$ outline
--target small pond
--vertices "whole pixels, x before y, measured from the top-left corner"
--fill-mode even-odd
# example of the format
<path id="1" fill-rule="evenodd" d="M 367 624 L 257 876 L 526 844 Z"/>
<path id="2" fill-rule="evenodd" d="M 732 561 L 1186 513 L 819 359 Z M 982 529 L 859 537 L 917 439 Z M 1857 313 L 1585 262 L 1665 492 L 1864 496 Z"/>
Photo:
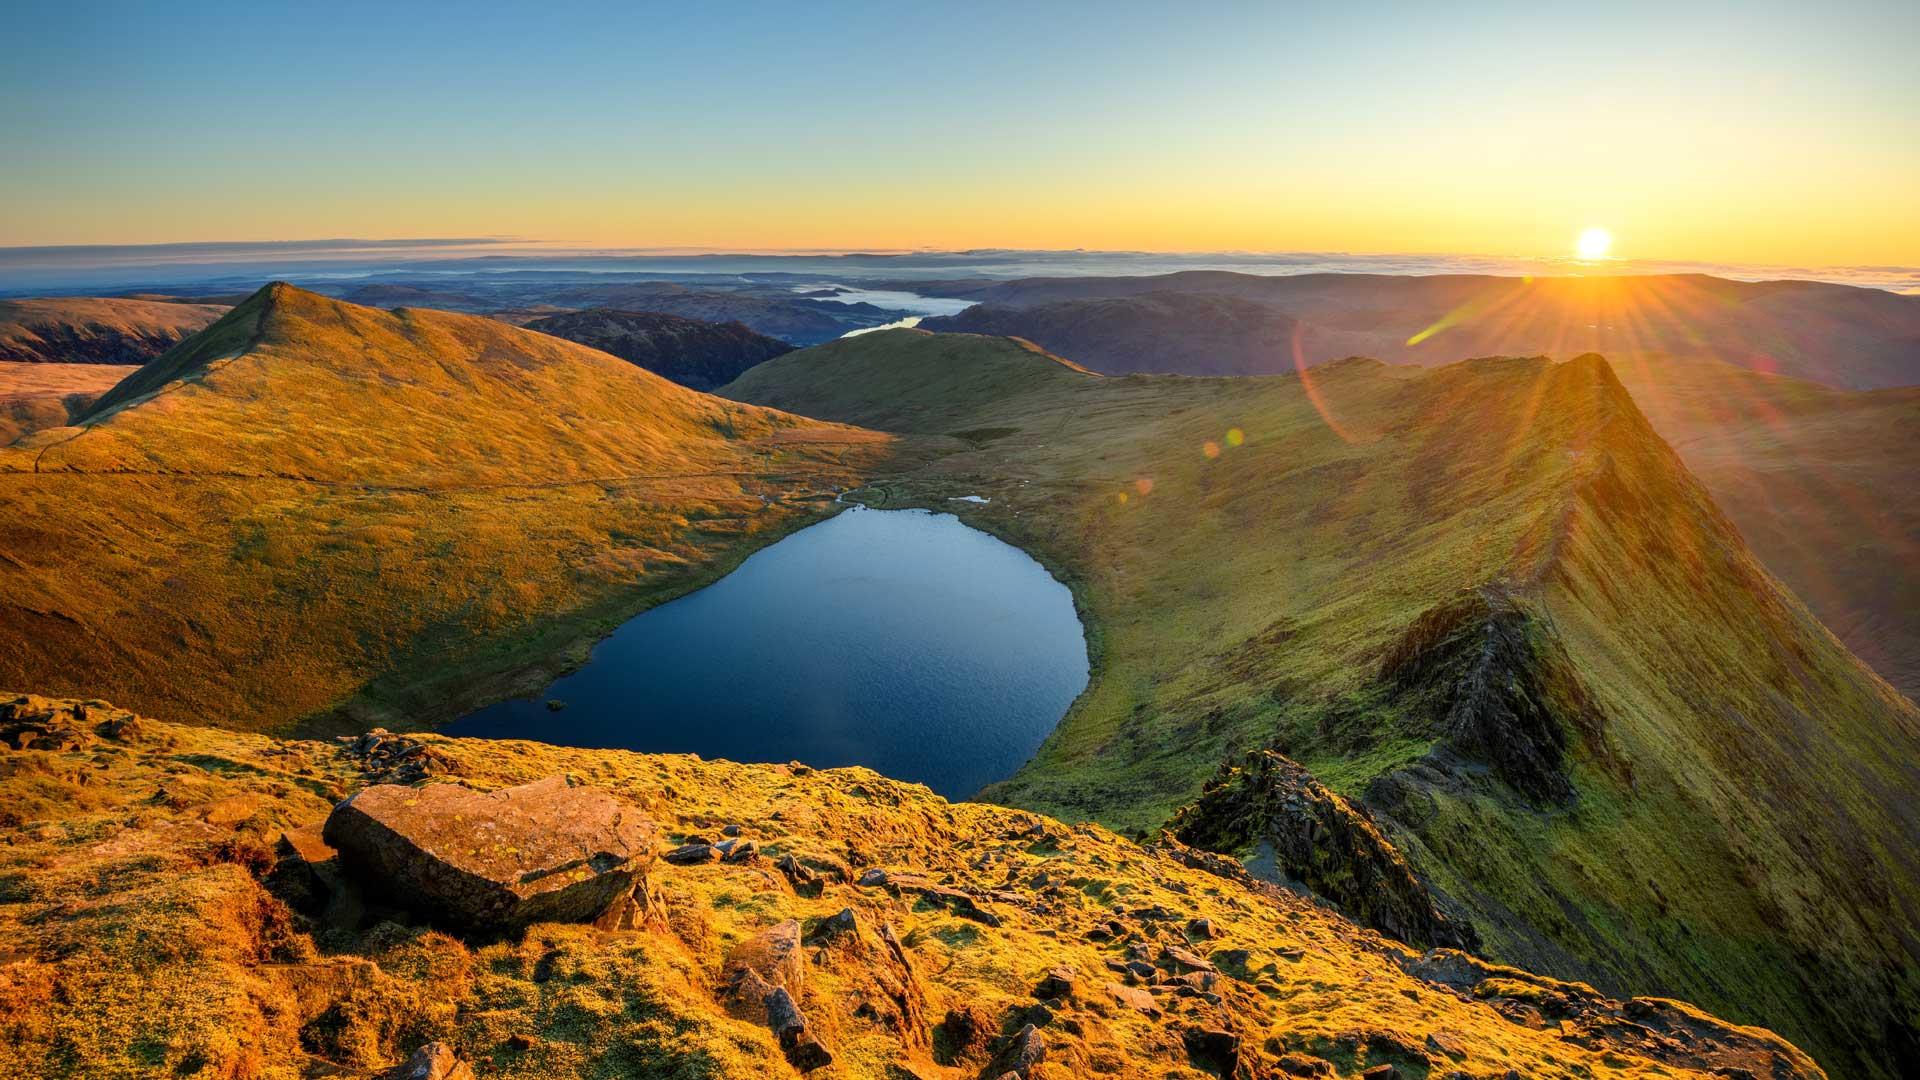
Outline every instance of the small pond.
<path id="1" fill-rule="evenodd" d="M 725 579 L 634 617 L 596 647 L 588 663 L 532 699 L 509 700 L 469 714 L 442 729 L 449 735 L 532 739 L 573 746 L 691 754 L 745 761 L 867 766 L 895 778 L 924 783 L 949 798 L 965 798 L 1020 767 L 1088 683 L 1088 655 L 1069 591 L 1027 554 L 946 514 L 853 508 L 758 551 Z"/>

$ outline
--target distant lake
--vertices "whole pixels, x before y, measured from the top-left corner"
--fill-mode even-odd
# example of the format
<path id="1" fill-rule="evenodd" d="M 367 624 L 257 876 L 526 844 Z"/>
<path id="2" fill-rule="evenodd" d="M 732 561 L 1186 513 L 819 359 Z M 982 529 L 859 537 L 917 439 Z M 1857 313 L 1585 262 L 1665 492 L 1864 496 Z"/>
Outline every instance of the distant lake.
<path id="1" fill-rule="evenodd" d="M 866 303 L 879 307 L 920 316 L 953 315 L 977 304 L 974 300 L 933 297 L 907 291 L 853 288 L 835 283 L 830 285 L 795 286 L 796 293 L 824 289 L 837 289 L 834 295 L 817 298 L 824 300 L 849 304 Z"/>
<path id="2" fill-rule="evenodd" d="M 763 549 L 715 584 L 634 617 L 596 647 L 588 663 L 532 699 L 503 702 L 469 714 L 442 729 L 447 735 L 533 739 L 569 746 L 677 753 L 762 762 L 800 761 L 818 767 L 861 764 L 898 779 L 921 782 L 949 798 L 966 798 L 1024 764 L 1087 684 L 1089 657 L 1069 591 L 1027 554 L 946 514 L 853 508 Z M 564 710 L 550 711 L 546 699 L 565 701 Z"/>

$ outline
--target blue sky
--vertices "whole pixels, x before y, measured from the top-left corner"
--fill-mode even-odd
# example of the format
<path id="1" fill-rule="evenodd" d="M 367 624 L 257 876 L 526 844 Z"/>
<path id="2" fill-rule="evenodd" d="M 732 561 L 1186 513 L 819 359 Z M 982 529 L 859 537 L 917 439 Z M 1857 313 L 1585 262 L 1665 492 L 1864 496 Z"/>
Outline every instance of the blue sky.
<path id="1" fill-rule="evenodd" d="M 1920 170 L 1920 5 L 1348 5 L 1311 12 L 1273 5 L 1007 4 L 123 5 L 14 4 L 9 62 L 0 73 L 0 135 L 14 160 L 0 176 L 0 244 L 511 234 L 566 242 L 656 246 L 1019 246 L 1439 249 L 1531 254 L 1586 224 L 1606 224 L 1649 257 L 1804 261 L 1824 241 L 1836 262 L 1896 258 L 1920 237 L 1907 189 Z"/>

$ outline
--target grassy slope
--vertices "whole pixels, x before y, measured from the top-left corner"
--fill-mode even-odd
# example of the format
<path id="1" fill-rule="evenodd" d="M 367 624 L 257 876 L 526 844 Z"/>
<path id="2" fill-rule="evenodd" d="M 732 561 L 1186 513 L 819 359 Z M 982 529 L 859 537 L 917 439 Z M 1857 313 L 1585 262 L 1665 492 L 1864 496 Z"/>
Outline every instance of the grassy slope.
<path id="1" fill-rule="evenodd" d="M 1920 476 L 1920 389 L 1846 391 L 1715 363 L 1663 357 L 1615 364 L 1642 410 L 1740 530 L 1757 555 L 1858 655 L 1911 698 L 1920 696 L 1920 503 L 1910 496 L 1915 476 Z"/>
<path id="2" fill-rule="evenodd" d="M 1886 1074 L 1898 1023 L 1915 1023 L 1920 881 L 1909 839 L 1920 832 L 1910 794 L 1920 782 L 1920 713 L 1862 666 L 1762 570 L 1600 361 L 1484 360 L 1421 372 L 1354 360 L 1297 379 L 1063 378 L 1033 357 L 1035 389 L 970 403 L 956 363 L 996 369 L 1017 358 L 1009 343 L 890 332 L 791 355 L 759 366 L 726 393 L 846 422 L 997 432 L 884 487 L 878 497 L 911 503 L 976 491 L 995 500 L 970 518 L 1029 547 L 1068 579 L 1091 619 L 1096 679 L 1034 760 L 991 798 L 1129 829 L 1156 826 L 1235 748 L 1275 743 L 1344 792 L 1359 794 L 1430 750 L 1432 726 L 1393 703 L 1375 681 L 1382 653 L 1422 611 L 1466 588 L 1505 579 L 1560 630 L 1584 685 L 1608 719 L 1605 738 L 1576 752 L 1577 807 L 1539 812 L 1482 783 L 1422 787 L 1391 829 L 1421 869 L 1480 925 L 1493 951 L 1613 985 L 1681 993 L 1790 1032 L 1847 1072 Z M 939 386 L 916 416 L 899 398 L 918 385 Z"/>
<path id="3" fill-rule="evenodd" d="M 851 481 L 856 463 L 881 451 L 880 437 L 696 394 L 596 351 L 480 318 L 425 311 L 380 312 L 271 285 L 216 324 L 124 381 L 74 427 L 43 430 L 0 452 L 0 637 L 0 678 L 53 689 L 108 693 L 146 710 L 183 709 L 218 723 L 261 730 L 336 710 L 426 722 L 535 681 L 528 668 L 589 641 L 628 614 L 706 581 L 759 545 L 825 513 L 820 495 Z"/>
<path id="4" fill-rule="evenodd" d="M 628 932 L 549 924 L 491 943 L 383 920 L 362 928 L 310 924 L 282 903 L 271 845 L 285 831 L 320 822 L 334 802 L 371 782 L 336 746 L 140 720 L 115 738 L 82 737 L 61 750 L 0 750 L 0 926 L 9 944 L 0 982 L 0 1074 L 54 1077 L 370 1077 L 430 1038 L 448 1041 L 486 1077 L 672 1077 L 688 1080 L 793 1075 L 764 1026 L 728 1015 L 716 997 L 727 950 L 787 918 L 811 933 L 843 907 L 856 913 L 858 938 L 805 949 L 796 997 L 836 1060 L 816 1078 L 980 1076 L 987 1052 L 929 1032 L 954 1009 L 978 1015 L 988 1037 L 1034 1021 L 1048 1050 L 1030 1079 L 1203 1080 L 1182 1044 L 1182 1032 L 1206 1027 L 1239 1035 L 1246 1076 L 1279 1076 L 1279 1055 L 1314 1055 L 1344 1078 L 1390 1062 L 1406 1077 L 1708 1077 L 1720 1065 L 1779 1080 L 1817 1080 L 1806 1057 L 1767 1032 L 1729 1028 L 1678 1004 L 1595 1002 L 1589 989 L 1483 967 L 1471 994 L 1416 977 L 1418 956 L 1295 894 L 1195 868 L 1171 850 L 1144 848 L 1095 826 L 1071 827 L 992 805 L 956 804 L 860 769 L 826 771 L 426 736 L 421 740 L 456 781 L 487 790 L 566 772 L 642 809 L 670 842 L 740 824 L 764 853 L 757 861 L 652 869 L 653 916 Z M 1224 967 L 1215 1002 L 1163 992 L 1152 996 L 1161 1019 L 1121 1006 L 1106 989 L 1129 941 L 1212 953 Z M 927 875 L 984 898 L 997 926 L 848 879 L 868 867 Z M 820 895 L 798 896 L 770 861 L 789 853 L 824 873 Z M 1078 970 L 1075 994 L 1035 1013 L 1033 987 L 1060 964 Z M 896 933 L 911 974 L 887 960 L 877 935 L 884 924 Z M 1218 937 L 1188 941 L 1186 918 L 1209 918 Z M 1677 1036 L 1648 1053 L 1640 1022 Z M 1124 936 L 1100 943 L 1087 931 L 1117 919 Z"/>
<path id="5" fill-rule="evenodd" d="M 15 362 L 0 361 L 0 447 L 10 443 L 21 435 L 47 427 L 64 426 L 89 407 L 103 393 L 125 378 L 133 369 L 126 365 L 102 364 Z"/>

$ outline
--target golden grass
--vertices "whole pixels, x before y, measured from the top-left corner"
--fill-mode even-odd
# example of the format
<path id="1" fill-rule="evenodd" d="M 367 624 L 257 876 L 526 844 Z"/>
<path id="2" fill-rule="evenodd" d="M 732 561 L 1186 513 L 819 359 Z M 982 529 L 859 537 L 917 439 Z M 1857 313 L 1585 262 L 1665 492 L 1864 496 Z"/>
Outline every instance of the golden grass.
<path id="1" fill-rule="evenodd" d="M 135 369 L 129 365 L 21 362 L 0 361 L 0 447 L 10 443 L 22 435 L 42 428 L 64 426 L 81 413 L 98 397 Z"/>
<path id="2" fill-rule="evenodd" d="M 0 627 L 3 677 L 56 691 L 107 692 L 143 710 L 178 708 L 228 726 L 263 729 L 333 716 L 429 721 L 508 693 L 635 611 L 706 581 L 758 545 L 825 514 L 831 492 L 856 480 L 857 464 L 884 450 L 885 437 L 699 395 L 593 350 L 467 315 L 366 310 L 275 285 L 118 387 L 76 426 L 41 431 L 0 452 L 0 482 L 8 509 L 0 528 Z"/>
<path id="3" fill-rule="evenodd" d="M 1713 1064 L 1812 1080 L 1818 1069 L 1779 1038 L 1668 1009 L 1703 1039 L 1685 1039 L 1656 1061 L 1630 1045 L 1615 1003 L 1596 1003 L 1590 989 L 1494 970 L 1476 993 L 1456 992 L 1406 972 L 1419 955 L 1292 893 L 1193 868 L 1168 849 L 1147 849 L 1096 826 L 1073 827 L 998 806 L 953 803 L 860 769 L 827 771 L 423 736 L 466 784 L 486 789 L 565 772 L 643 808 L 672 840 L 738 823 L 764 850 L 759 861 L 653 870 L 654 916 L 633 932 L 547 924 L 490 944 L 386 921 L 357 930 L 312 926 L 269 890 L 272 842 L 284 831 L 313 823 L 366 780 L 330 745 L 143 721 L 129 734 L 60 751 L 6 751 L 0 762 L 0 883 L 7 962 L 0 972 L 0 1075 L 56 1077 L 369 1077 L 431 1038 L 445 1040 L 489 1077 L 722 1077 L 792 1075 L 764 1026 L 730 1016 L 715 997 L 728 948 L 787 918 L 810 930 L 844 907 L 862 926 L 854 940 L 808 948 L 800 1006 L 837 1061 L 814 1077 L 973 1077 L 986 1062 L 984 1048 L 959 1049 L 929 1030 L 953 1010 L 981 1016 L 988 1037 L 1037 1019 L 1048 1051 L 1031 1078 L 1201 1078 L 1181 1033 L 1204 1027 L 1238 1034 L 1250 1075 L 1275 1075 L 1281 1054 L 1314 1055 L 1343 1078 L 1387 1062 L 1407 1076 L 1650 1077 L 1705 1077 Z M 1155 954 L 1171 943 L 1218 959 L 1217 1000 L 1151 994 L 1166 1016 L 1152 1019 L 1118 1003 L 1105 988 L 1126 943 L 1090 940 L 1086 932 L 1116 916 Z M 868 867 L 926 875 L 980 895 L 998 927 L 846 878 Z M 914 1021 L 905 1023 L 878 941 L 881 926 L 894 929 L 913 972 Z M 1033 989 L 1052 967 L 1078 971 L 1074 995 L 1035 1015 Z M 788 853 L 821 870 L 820 895 L 799 896 L 770 861 Z M 1189 940 L 1184 923 L 1207 917 L 1218 937 Z"/>

